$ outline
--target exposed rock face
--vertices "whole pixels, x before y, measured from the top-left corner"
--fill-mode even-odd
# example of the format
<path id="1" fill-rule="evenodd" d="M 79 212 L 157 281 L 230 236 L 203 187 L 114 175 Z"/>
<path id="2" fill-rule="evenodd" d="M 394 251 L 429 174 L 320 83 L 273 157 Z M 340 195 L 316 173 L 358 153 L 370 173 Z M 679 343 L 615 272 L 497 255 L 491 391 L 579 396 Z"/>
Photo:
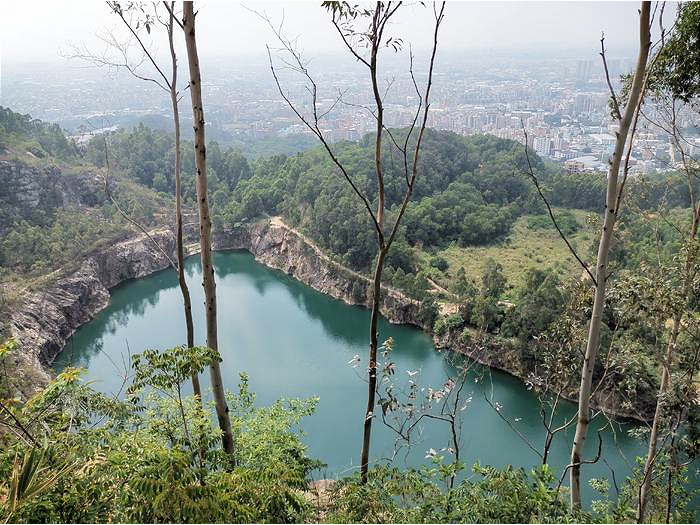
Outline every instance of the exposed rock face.
<path id="1" fill-rule="evenodd" d="M 160 250 L 143 234 L 88 255 L 78 270 L 59 279 L 48 288 L 29 294 L 20 310 L 13 314 L 10 322 L 11 332 L 20 345 L 21 353 L 15 353 L 18 369 L 24 370 L 27 380 L 21 389 L 21 394 L 26 397 L 44 385 L 51 377 L 49 366 L 73 333 L 109 304 L 109 289 L 129 279 L 140 278 L 167 267 L 170 263 Z M 363 305 L 367 303 L 367 279 L 357 274 L 350 274 L 295 234 L 285 228 L 264 223 L 258 223 L 232 232 L 215 234 L 213 243 L 215 250 L 241 249 L 250 251 L 257 260 L 268 267 L 281 270 L 319 291 L 348 303 Z M 418 303 L 393 290 L 386 290 L 382 302 L 382 312 L 391 322 L 417 325 Z M 162 229 L 150 234 L 174 258 L 175 240 L 172 230 Z"/>
<path id="2" fill-rule="evenodd" d="M 94 260 L 87 260 L 77 272 L 61 280 L 49 288 L 32 294 L 27 300 L 20 311 L 13 313 L 11 321 L 11 329 L 22 350 L 22 355 L 27 357 L 26 365 L 43 373 L 43 378 L 48 381 L 49 375 L 42 365 L 49 363 L 62 349 L 65 342 L 74 332 L 77 327 L 93 318 L 95 314 L 109 304 L 109 293 L 97 276 L 97 266 Z M 29 392 L 42 384 L 27 385 Z"/>
<path id="3" fill-rule="evenodd" d="M 218 250 L 227 249 L 243 249 L 252 253 L 257 261 L 270 268 L 281 270 L 301 282 L 323 293 L 352 305 L 369 305 L 368 290 L 371 281 L 360 274 L 348 270 L 330 259 L 317 248 L 287 228 L 264 223 L 259 223 L 246 228 L 240 229 L 234 232 L 222 233 L 214 236 L 214 248 Z M 424 328 L 419 321 L 418 314 L 419 302 L 411 299 L 395 289 L 384 287 L 380 307 L 381 313 L 391 322 L 397 324 L 410 324 Z"/>
<path id="4" fill-rule="evenodd" d="M 58 207 L 71 205 L 86 206 L 95 206 L 103 202 L 105 198 L 100 179 L 90 172 L 66 172 L 52 165 L 39 168 L 25 165 L 19 162 L 0 160 L 0 235 L 11 219 L 25 219 L 40 223 L 43 216 L 48 216 Z"/>
<path id="5" fill-rule="evenodd" d="M 26 397 L 48 382 L 52 373 L 49 366 L 76 329 L 90 320 L 109 303 L 109 289 L 128 279 L 140 278 L 167 267 L 170 263 L 146 236 L 142 235 L 118 243 L 89 255 L 77 271 L 59 279 L 47 289 L 33 293 L 26 300 L 22 308 L 11 317 L 11 329 L 22 350 L 18 357 L 18 369 L 26 371 L 26 381 L 20 393 Z M 248 250 L 262 265 L 283 271 L 320 292 L 354 305 L 368 305 L 368 279 L 335 263 L 307 240 L 284 226 L 265 223 L 257 223 L 229 232 L 214 233 L 213 244 L 215 250 Z M 449 333 L 442 337 L 435 337 L 436 347 L 462 353 L 481 363 L 504 371 L 525 380 L 529 373 L 517 349 L 488 339 L 479 344 Z M 390 322 L 415 325 L 428 330 L 432 327 L 422 326 L 419 319 L 419 303 L 393 289 L 385 288 L 382 295 L 381 312 Z M 596 392 L 592 405 L 613 414 L 634 418 L 647 417 L 648 407 L 635 407 L 636 412 L 622 408 L 622 401 L 608 390 Z M 174 233 L 167 228 L 150 233 L 170 255 L 175 253 Z M 190 244 L 190 254 L 198 250 L 198 244 Z M 570 399 L 576 398 L 576 391 L 567 394 Z"/>
<path id="6" fill-rule="evenodd" d="M 144 235 L 112 245 L 108 248 L 88 255 L 77 271 L 60 278 L 48 288 L 29 294 L 20 309 L 12 314 L 10 324 L 12 335 L 18 341 L 21 352 L 13 352 L 17 367 L 24 375 L 25 379 L 20 387 L 20 393 L 26 398 L 50 380 L 51 372 L 48 368 L 57 354 L 62 350 L 68 338 L 83 324 L 93 319 L 95 315 L 109 304 L 109 289 L 128 279 L 143 277 L 168 266 L 167 258 Z M 164 229 L 151 234 L 167 251 L 174 252 L 174 236 L 170 230 Z"/>

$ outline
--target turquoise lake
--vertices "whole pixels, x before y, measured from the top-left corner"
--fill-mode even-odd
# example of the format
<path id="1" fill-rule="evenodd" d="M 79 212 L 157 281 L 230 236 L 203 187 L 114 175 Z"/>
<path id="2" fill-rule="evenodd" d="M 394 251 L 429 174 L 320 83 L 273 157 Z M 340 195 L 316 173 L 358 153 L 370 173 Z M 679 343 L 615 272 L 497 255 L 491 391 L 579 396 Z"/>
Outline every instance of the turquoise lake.
<path id="1" fill-rule="evenodd" d="M 361 441 L 361 427 L 366 401 L 366 384 L 361 376 L 367 361 L 369 311 L 329 298 L 283 274 L 258 264 L 248 252 L 221 252 L 215 254 L 219 320 L 219 346 L 223 358 L 222 371 L 226 386 L 235 391 L 241 371 L 247 373 L 258 404 L 268 404 L 281 397 L 320 397 L 316 412 L 302 422 L 309 456 L 323 460 L 328 467 L 314 474 L 316 478 L 341 476 L 353 472 L 358 466 Z M 184 343 L 185 330 L 179 289 L 174 271 L 164 270 L 143 279 L 127 282 L 112 290 L 111 304 L 75 334 L 53 364 L 57 370 L 70 364 L 87 368 L 85 379 L 93 381 L 96 389 L 109 393 L 117 392 L 122 385 L 130 355 L 147 348 L 163 349 Z M 545 436 L 536 397 L 517 378 L 473 364 L 462 397 L 471 401 L 461 413 L 461 453 L 466 466 L 478 462 L 500 467 L 510 464 L 528 469 L 539 463 L 539 458 L 484 399 L 484 393 L 534 446 L 540 450 Z M 439 389 L 456 371 L 442 353 L 436 352 L 429 336 L 414 327 L 392 325 L 381 319 L 380 340 L 393 337 L 396 381 L 407 386 L 410 372 L 420 371 L 413 378 L 423 388 Z M 630 424 L 617 424 L 603 432 L 602 461 L 582 467 L 585 478 L 606 477 L 614 488 L 612 470 L 619 485 L 628 473 L 636 455 L 644 454 L 645 447 L 627 435 Z M 427 420 L 409 451 L 403 449 L 394 461 L 415 466 L 427 463 L 426 450 L 448 447 L 449 434 L 446 424 Z M 197 343 L 204 344 L 203 294 L 198 256 L 186 261 L 192 299 Z M 375 419 L 371 456 L 372 462 L 393 456 L 396 435 Z M 568 463 L 573 430 L 557 435 L 552 448 L 550 464 L 559 471 Z M 593 422 L 586 452 L 591 459 L 597 452 L 596 430 L 607 423 L 602 417 Z M 574 413 L 573 404 L 564 403 L 554 423 Z M 348 364 L 359 353 L 363 362 L 357 369 Z M 206 372 L 202 377 L 203 388 L 209 383 Z M 593 490 L 586 488 L 587 499 L 594 496 Z"/>

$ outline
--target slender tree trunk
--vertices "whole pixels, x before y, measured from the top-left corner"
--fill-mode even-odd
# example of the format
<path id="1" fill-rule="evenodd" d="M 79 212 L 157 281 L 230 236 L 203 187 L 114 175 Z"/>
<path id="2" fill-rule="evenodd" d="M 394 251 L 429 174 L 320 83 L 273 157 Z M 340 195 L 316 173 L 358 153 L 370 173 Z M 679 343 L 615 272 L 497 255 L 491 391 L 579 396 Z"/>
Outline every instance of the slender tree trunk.
<path id="1" fill-rule="evenodd" d="M 542 461 L 542 465 L 547 465 L 548 463 L 548 458 L 549 450 L 550 450 L 553 438 L 553 434 L 552 433 L 548 431 L 545 439 L 545 443 L 543 449 Z"/>
<path id="2" fill-rule="evenodd" d="M 653 472 L 653 465 L 656 459 L 659 433 L 661 422 L 661 416 L 663 412 L 663 399 L 669 388 L 670 380 L 670 367 L 674 356 L 676 343 L 680 330 L 682 319 L 682 310 L 679 304 L 679 310 L 675 313 L 665 355 L 662 362 L 662 372 L 656 407 L 649 438 L 648 451 L 643 472 L 642 484 L 640 488 L 636 519 L 639 524 L 644 521 Z M 691 250 L 687 253 L 684 267 L 682 296 L 683 300 L 687 299 L 692 279 L 691 275 L 695 252 Z M 693 212 L 693 218 L 689 240 L 695 240 L 700 220 L 700 209 L 695 209 L 695 202 L 691 179 L 691 189 Z"/>
<path id="3" fill-rule="evenodd" d="M 169 86 L 173 115 L 175 143 L 175 182 L 176 204 L 176 241 L 178 280 L 180 289 L 183 297 L 184 312 L 186 324 L 187 342 L 188 349 L 194 347 L 194 332 L 190 292 L 185 277 L 182 212 L 181 165 L 181 150 L 179 110 L 177 96 L 177 59 L 174 44 L 173 34 L 174 20 L 174 2 L 171 3 L 170 18 L 168 26 L 168 35 L 172 66 L 172 78 Z M 192 374 L 193 393 L 199 398 L 201 404 L 201 389 L 198 374 Z"/>
<path id="4" fill-rule="evenodd" d="M 366 484 L 368 469 L 372 422 L 374 414 L 375 399 L 377 378 L 377 361 L 378 339 L 377 326 L 379 314 L 379 308 L 381 297 L 381 276 L 386 253 L 382 248 L 378 255 L 374 273 L 372 291 L 373 292 L 370 325 L 370 341 L 368 375 L 368 396 L 363 431 L 363 443 L 361 453 L 361 482 Z"/>
<path id="5" fill-rule="evenodd" d="M 619 210 L 614 208 L 622 199 L 618 199 L 618 176 L 624 149 L 635 111 L 641 100 L 643 83 L 650 46 L 650 1 L 644 1 L 641 6 L 640 19 L 640 48 L 633 81 L 628 102 L 625 108 L 625 112 L 620 121 L 620 128 L 617 134 L 615 150 L 609 165 L 604 219 L 597 256 L 595 297 L 591 316 L 586 350 L 583 363 L 579 396 L 577 426 L 572 448 L 570 478 L 572 508 L 580 507 L 581 503 L 580 472 L 581 462 L 589 424 L 589 411 L 593 371 L 600 342 L 600 333 L 607 281 L 608 258 L 613 231 Z"/>
<path id="6" fill-rule="evenodd" d="M 200 224 L 200 237 L 201 259 L 205 297 L 207 346 L 218 352 L 216 297 L 214 270 L 212 262 L 211 237 L 211 221 L 208 205 L 204 116 L 201 89 L 201 80 L 195 34 L 195 18 L 192 1 L 184 1 L 183 6 L 183 21 L 190 75 L 190 90 L 193 113 L 193 122 L 195 139 L 196 185 Z M 211 384 L 214 396 L 218 421 L 222 434 L 223 448 L 228 454 L 233 454 L 233 440 L 229 412 L 225 397 L 219 361 L 215 361 L 210 364 Z"/>
<path id="7" fill-rule="evenodd" d="M 370 340 L 368 374 L 368 397 L 363 429 L 363 442 L 361 452 L 361 483 L 366 483 L 368 473 L 372 423 L 374 411 L 377 376 L 377 358 L 378 340 L 377 327 L 381 294 L 381 278 L 385 256 L 389 247 L 385 247 L 384 238 L 384 183 L 381 159 L 383 123 L 383 106 L 377 78 L 377 58 L 379 37 L 377 29 L 383 6 L 378 2 L 375 9 L 373 25 L 373 38 L 370 61 L 370 72 L 374 96 L 377 107 L 376 119 L 377 123 L 375 143 L 375 175 L 377 179 L 378 191 L 378 201 L 376 218 L 377 224 L 377 241 L 378 253 L 373 280 L 373 295 L 370 325 Z"/>
<path id="8" fill-rule="evenodd" d="M 667 484 L 666 504 L 665 515 L 665 522 L 666 524 L 670 523 L 671 514 L 671 510 L 673 502 L 673 482 L 674 472 L 677 466 L 675 444 L 675 436 L 671 441 L 671 448 L 670 455 L 671 453 L 670 463 L 668 471 Z"/>

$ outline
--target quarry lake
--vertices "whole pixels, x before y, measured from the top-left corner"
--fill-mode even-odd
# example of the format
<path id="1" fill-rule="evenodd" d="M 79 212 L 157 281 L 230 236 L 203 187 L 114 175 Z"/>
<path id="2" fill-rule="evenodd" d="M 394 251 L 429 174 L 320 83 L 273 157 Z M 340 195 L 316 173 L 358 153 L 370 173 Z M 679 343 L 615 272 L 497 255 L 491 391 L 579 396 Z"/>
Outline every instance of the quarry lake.
<path id="1" fill-rule="evenodd" d="M 246 372 L 258 405 L 271 404 L 275 399 L 318 396 L 320 400 L 314 414 L 302 421 L 303 440 L 308 446 L 308 456 L 324 461 L 328 467 L 313 474 L 318 478 L 348 475 L 357 469 L 361 442 L 361 426 L 366 399 L 366 384 L 362 377 L 367 361 L 369 311 L 325 296 L 283 274 L 260 265 L 248 252 L 220 252 L 215 254 L 219 319 L 219 346 L 223 358 L 222 371 L 227 389 L 236 390 L 240 372 Z M 127 282 L 112 290 L 111 304 L 93 320 L 79 329 L 53 364 L 57 371 L 70 364 L 88 369 L 84 377 L 98 390 L 111 394 L 120 391 L 130 356 L 146 348 L 163 349 L 184 343 L 185 333 L 180 294 L 175 273 L 167 269 L 143 279 Z M 470 466 L 476 462 L 502 467 L 509 464 L 529 470 L 541 460 L 484 398 L 484 394 L 534 447 L 541 450 L 545 435 L 537 399 L 521 381 L 506 374 L 473 364 L 462 394 L 466 407 L 461 412 L 461 454 L 470 476 Z M 447 361 L 456 358 L 436 351 L 429 336 L 415 327 L 391 325 L 383 319 L 380 324 L 380 339 L 394 338 L 395 382 L 407 386 L 410 372 L 420 371 L 412 378 L 423 388 L 439 389 L 450 375 L 455 377 L 458 371 Z M 609 425 L 605 417 L 594 419 L 586 456 L 594 458 L 598 449 L 596 430 L 604 426 L 601 461 L 582 467 L 585 478 L 608 477 L 612 492 L 627 477 L 636 456 L 645 452 L 643 445 L 628 436 L 629 423 Z M 394 460 L 400 465 L 427 465 L 426 450 L 448 447 L 449 431 L 444 422 L 424 420 L 410 450 L 403 449 Z M 198 256 L 187 259 L 188 279 L 193 300 L 197 343 L 204 343 L 203 294 Z M 392 456 L 396 435 L 376 419 L 370 460 L 376 462 Z M 551 452 L 550 464 L 559 472 L 568 462 L 573 430 L 556 436 Z M 565 403 L 554 421 L 557 425 L 575 412 L 573 404 Z M 356 369 L 349 362 L 358 353 L 363 361 Z M 208 383 L 208 370 L 202 375 L 203 389 Z M 595 496 L 586 483 L 587 500 Z"/>

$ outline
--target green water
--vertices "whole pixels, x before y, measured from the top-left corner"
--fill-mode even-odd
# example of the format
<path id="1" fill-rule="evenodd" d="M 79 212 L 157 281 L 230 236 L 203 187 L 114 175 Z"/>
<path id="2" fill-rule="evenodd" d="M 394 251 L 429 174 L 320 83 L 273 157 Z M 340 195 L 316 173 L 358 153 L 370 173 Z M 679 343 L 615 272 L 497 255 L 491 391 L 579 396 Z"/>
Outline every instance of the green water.
<path id="1" fill-rule="evenodd" d="M 353 369 L 348 363 L 357 353 L 364 358 L 367 349 L 369 312 L 364 308 L 352 307 L 323 295 L 281 273 L 257 264 L 249 253 L 231 252 L 215 254 L 219 319 L 219 344 L 223 359 L 222 371 L 226 387 L 235 390 L 241 371 L 248 373 L 259 404 L 268 404 L 280 397 L 321 397 L 316 413 L 302 422 L 309 455 L 327 462 L 327 468 L 316 476 L 323 477 L 346 475 L 357 468 L 361 442 L 361 427 L 366 399 L 366 385 L 358 375 L 363 366 Z M 167 349 L 186 340 L 180 294 L 175 274 L 168 270 L 114 288 L 110 306 L 74 335 L 54 365 L 58 369 L 70 364 L 87 368 L 87 379 L 94 380 L 94 387 L 105 392 L 117 392 L 122 387 L 129 355 L 147 348 Z M 539 449 L 544 438 L 537 399 L 518 379 L 474 365 L 462 398 L 472 400 L 462 413 L 461 459 L 469 466 L 477 461 L 501 467 L 510 464 L 529 468 L 539 462 L 539 458 L 484 400 L 484 393 L 503 407 L 502 412 Z M 455 370 L 434 348 L 429 337 L 417 328 L 392 325 L 381 319 L 380 338 L 394 337 L 398 381 L 408 383 L 408 370 L 420 372 L 418 382 L 422 387 L 438 389 Z M 613 486 L 611 468 L 619 484 L 625 478 L 636 455 L 643 454 L 643 447 L 627 436 L 625 425 L 603 432 L 602 459 L 598 464 L 583 467 L 585 477 L 607 477 Z M 396 461 L 416 466 L 426 462 L 425 453 L 430 447 L 438 450 L 448 445 L 448 431 L 444 424 L 427 421 L 410 452 L 402 451 Z M 193 299 L 197 343 L 204 343 L 201 274 L 196 256 L 187 260 L 188 279 Z M 395 435 L 376 420 L 371 455 L 374 462 L 393 455 Z M 568 463 L 573 428 L 554 439 L 550 464 L 559 470 Z M 597 419 L 593 425 L 586 455 L 594 457 L 598 449 L 594 431 L 606 423 Z M 573 414 L 573 405 L 566 403 L 556 421 Z"/>

